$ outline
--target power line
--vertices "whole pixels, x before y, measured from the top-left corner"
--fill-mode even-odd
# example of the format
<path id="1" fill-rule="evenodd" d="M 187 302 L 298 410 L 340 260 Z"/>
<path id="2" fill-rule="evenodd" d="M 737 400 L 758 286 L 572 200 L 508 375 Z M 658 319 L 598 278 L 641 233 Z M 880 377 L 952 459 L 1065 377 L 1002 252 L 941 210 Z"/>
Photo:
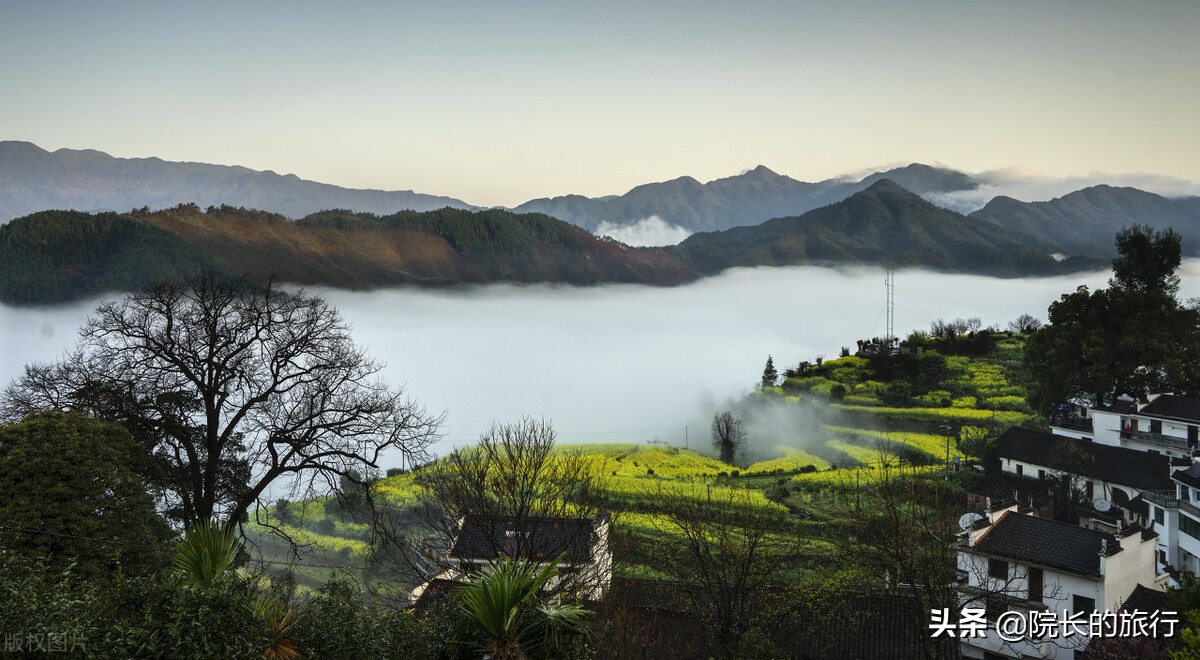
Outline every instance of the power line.
<path id="1" fill-rule="evenodd" d="M 72 534 L 0 524 L 0 529 L 31 534 L 35 534 L 94 542 L 113 546 L 151 550 L 162 550 L 158 547 L 110 539 L 103 539 Z M 341 566 L 274 560 L 263 558 L 254 558 L 251 562 L 289 566 L 299 566 L 317 568 L 342 569 L 351 567 L 345 565 Z"/>

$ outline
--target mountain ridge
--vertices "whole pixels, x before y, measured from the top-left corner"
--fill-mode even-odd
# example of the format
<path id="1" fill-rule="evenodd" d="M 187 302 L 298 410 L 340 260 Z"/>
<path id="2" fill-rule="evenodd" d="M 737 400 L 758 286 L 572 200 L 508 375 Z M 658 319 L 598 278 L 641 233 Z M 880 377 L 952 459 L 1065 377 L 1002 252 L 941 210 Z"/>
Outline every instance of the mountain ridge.
<path id="1" fill-rule="evenodd" d="M 413 192 L 347 188 L 303 179 L 294 174 L 278 174 L 270 170 L 260 171 L 240 166 L 164 160 L 158 157 L 118 158 L 97 150 L 58 149 L 52 153 L 30 142 L 0 141 L 0 222 L 43 210 L 72 209 L 87 211 L 122 211 L 145 207 L 160 209 L 188 202 L 210 207 L 224 204 L 261 209 L 296 218 L 330 208 L 353 208 L 357 211 L 386 214 L 402 210 L 426 211 L 444 207 L 469 209 L 475 206 L 454 198 Z"/>
<path id="2" fill-rule="evenodd" d="M 575 195 L 531 200 L 513 208 L 519 212 L 540 212 L 560 218 L 594 231 L 600 228 L 635 224 L 655 215 L 669 223 L 693 231 L 712 231 L 759 224 L 772 218 L 794 216 L 844 199 L 883 178 L 889 178 L 918 194 L 944 193 L 976 189 L 979 183 L 964 173 L 913 163 L 903 167 L 873 173 L 859 180 L 841 177 L 814 183 L 804 182 L 777 173 L 761 164 L 743 173 L 702 183 L 690 176 L 637 186 L 622 195 L 594 199 Z"/>
<path id="3" fill-rule="evenodd" d="M 156 280 L 185 278 L 205 270 L 245 277 L 254 285 L 274 281 L 303 285 L 363 290 L 402 285 L 440 286 L 499 283 L 561 283 L 577 285 L 632 283 L 671 286 L 697 280 L 701 274 L 661 250 L 629 247 L 548 216 L 493 210 L 474 211 L 446 208 L 426 212 L 404 211 L 386 216 L 337 210 L 320 212 L 295 221 L 276 213 L 224 206 L 202 210 L 193 203 L 162 210 L 91 214 L 77 211 L 43 211 L 0 225 L 0 303 L 37 304 L 64 302 L 109 291 L 130 291 Z"/>
<path id="4" fill-rule="evenodd" d="M 1100 184 L 1074 191 L 1047 201 L 1025 202 L 1006 196 L 998 196 L 968 216 L 984 222 L 1029 235 L 1057 246 L 1060 252 L 1101 257 L 1115 257 L 1114 237 L 1122 228 L 1137 223 L 1161 230 L 1171 226 L 1182 236 L 1185 254 L 1193 255 L 1200 254 L 1200 198 L 1190 197 L 1172 199 L 1132 187 Z"/>
<path id="5" fill-rule="evenodd" d="M 699 271 L 710 275 L 735 266 L 761 266 L 859 264 L 892 267 L 923 267 L 945 272 L 962 272 L 1005 277 L 1057 274 L 1103 266 L 1103 262 L 1086 259 L 1057 260 L 1051 256 L 1054 246 L 1031 237 L 977 221 L 935 205 L 885 177 L 845 200 L 796 216 L 772 219 L 757 226 L 694 234 L 668 251 Z"/>

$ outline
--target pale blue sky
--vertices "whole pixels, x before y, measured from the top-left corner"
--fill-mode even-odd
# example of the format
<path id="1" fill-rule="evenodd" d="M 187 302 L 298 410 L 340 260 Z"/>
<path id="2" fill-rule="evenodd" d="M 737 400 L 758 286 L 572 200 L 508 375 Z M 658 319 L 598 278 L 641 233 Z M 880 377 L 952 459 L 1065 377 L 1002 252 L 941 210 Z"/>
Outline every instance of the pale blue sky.
<path id="1" fill-rule="evenodd" d="M 1020 165 L 1051 176 L 1143 172 L 1200 180 L 1200 2 L 956 2 L 569 3 L 565 2 L 319 3 L 5 2 L 0 7 L 0 139 L 30 140 L 45 148 L 92 148 L 123 156 L 238 164 L 346 186 L 403 189 L 451 195 L 479 204 L 516 204 L 529 198 L 570 193 L 617 195 L 638 184 L 688 174 L 707 181 L 761 164 L 800 179 L 816 180 L 876 166 L 920 161 L 976 171 Z"/>

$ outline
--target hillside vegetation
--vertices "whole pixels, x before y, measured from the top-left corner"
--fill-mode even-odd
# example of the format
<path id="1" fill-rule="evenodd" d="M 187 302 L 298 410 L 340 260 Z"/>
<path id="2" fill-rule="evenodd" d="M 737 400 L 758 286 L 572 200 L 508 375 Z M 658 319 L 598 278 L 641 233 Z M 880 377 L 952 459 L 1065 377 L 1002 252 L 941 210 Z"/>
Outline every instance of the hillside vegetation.
<path id="1" fill-rule="evenodd" d="M 559 454 L 578 453 L 586 460 L 616 527 L 617 574 L 654 579 L 671 578 L 672 569 L 653 554 L 654 541 L 674 532 L 667 519 L 675 499 L 709 498 L 715 501 L 733 491 L 748 493 L 752 507 L 788 512 L 812 562 L 797 564 L 796 577 L 824 570 L 842 551 L 846 508 L 864 488 L 875 488 L 879 480 L 941 478 L 949 466 L 956 483 L 968 484 L 975 472 L 959 469 L 985 452 L 988 441 L 1009 427 L 1032 420 L 1019 362 L 1025 335 L 981 332 L 970 337 L 936 339 L 915 335 L 897 355 L 857 355 L 797 364 L 779 386 L 758 390 L 741 405 L 751 435 L 771 456 L 748 464 L 730 465 L 694 450 L 664 445 L 607 444 L 559 445 Z M 368 564 L 359 543 L 369 538 L 367 527 L 342 515 L 335 500 L 323 500 L 289 504 L 289 524 L 318 549 L 319 563 L 345 564 L 361 570 Z M 422 496 L 422 469 L 377 480 L 372 488 L 393 507 L 414 511 Z M 806 422 L 785 432 L 763 420 L 781 413 L 792 412 Z M 300 582 L 316 588 L 328 570 L 298 567 Z"/>
<path id="2" fill-rule="evenodd" d="M 671 250 L 674 254 L 704 273 L 712 274 L 734 266 L 776 266 L 806 264 L 866 264 L 893 267 L 922 267 L 945 272 L 963 272 L 1007 277 L 1057 274 L 1101 266 L 1101 262 L 1083 259 L 1056 260 L 1050 255 L 1058 248 L 1022 233 L 971 219 L 934 205 L 885 178 L 845 200 L 795 217 L 776 218 L 753 227 L 737 227 L 726 231 L 694 234 Z"/>
<path id="3" fill-rule="evenodd" d="M 660 250 L 630 248 L 617 242 L 599 239 L 583 230 L 548 216 L 493 210 L 475 212 L 448 208 L 420 213 L 408 211 L 385 217 L 339 211 L 320 212 L 295 222 L 276 214 L 224 206 L 203 210 L 191 203 L 164 210 L 93 214 L 57 211 L 37 213 L 0 226 L 0 303 L 21 304 L 60 302 L 110 290 L 132 291 L 153 280 L 183 278 L 205 269 L 242 275 L 256 285 L 272 280 L 299 284 L 364 289 L 405 284 L 441 285 L 501 282 L 546 282 L 588 285 L 614 282 L 673 285 L 691 281 L 700 275 Z"/>

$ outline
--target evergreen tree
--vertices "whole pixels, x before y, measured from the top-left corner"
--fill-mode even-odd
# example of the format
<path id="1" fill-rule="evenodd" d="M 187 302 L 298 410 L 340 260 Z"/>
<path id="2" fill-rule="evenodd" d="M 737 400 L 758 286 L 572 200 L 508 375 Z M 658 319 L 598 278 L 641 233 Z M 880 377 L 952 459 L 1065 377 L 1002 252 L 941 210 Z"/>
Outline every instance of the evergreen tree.
<path id="1" fill-rule="evenodd" d="M 1200 367 L 1191 356 L 1200 353 L 1200 308 L 1182 304 L 1176 297 L 1178 278 L 1174 272 L 1180 263 L 1180 236 L 1171 230 L 1160 232 L 1136 224 L 1117 235 L 1118 256 L 1114 261 L 1114 275 L 1109 288 L 1090 291 L 1084 285 L 1049 306 L 1050 324 L 1031 335 L 1025 349 L 1026 364 L 1036 382 L 1033 395 L 1033 404 L 1047 413 L 1057 404 L 1079 398 L 1097 405 L 1110 405 L 1118 395 L 1127 394 L 1140 399 L 1153 392 L 1178 391 L 1193 395 L 1200 390 Z"/>
<path id="2" fill-rule="evenodd" d="M 47 558 L 53 565 L 64 566 L 73 562 L 85 577 L 109 576 L 119 568 L 128 575 L 151 574 L 169 563 L 171 530 L 155 510 L 154 502 L 133 464 L 146 459 L 126 430 L 116 424 L 90 419 L 79 414 L 50 412 L 27 416 L 21 421 L 0 426 L 0 555 L 8 554 Z"/>
<path id="3" fill-rule="evenodd" d="M 761 379 L 761 386 L 764 388 L 774 386 L 778 378 L 778 373 L 773 363 L 772 356 L 769 355 Z"/>

